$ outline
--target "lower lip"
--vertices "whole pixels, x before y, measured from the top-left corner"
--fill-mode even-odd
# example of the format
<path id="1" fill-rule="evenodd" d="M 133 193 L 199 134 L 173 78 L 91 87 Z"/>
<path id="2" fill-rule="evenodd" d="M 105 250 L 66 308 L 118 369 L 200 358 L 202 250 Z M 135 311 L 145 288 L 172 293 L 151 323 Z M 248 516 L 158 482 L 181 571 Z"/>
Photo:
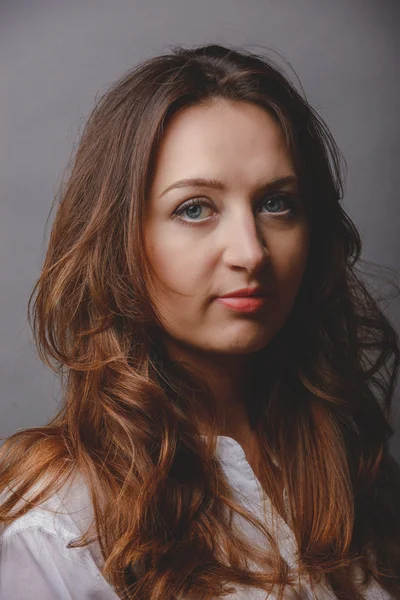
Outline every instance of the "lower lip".
<path id="1" fill-rule="evenodd" d="M 217 298 L 218 301 L 222 303 L 229 308 L 238 312 L 252 313 L 257 311 L 261 309 L 264 305 L 266 301 L 266 297 L 228 297 L 224 298 Z"/>

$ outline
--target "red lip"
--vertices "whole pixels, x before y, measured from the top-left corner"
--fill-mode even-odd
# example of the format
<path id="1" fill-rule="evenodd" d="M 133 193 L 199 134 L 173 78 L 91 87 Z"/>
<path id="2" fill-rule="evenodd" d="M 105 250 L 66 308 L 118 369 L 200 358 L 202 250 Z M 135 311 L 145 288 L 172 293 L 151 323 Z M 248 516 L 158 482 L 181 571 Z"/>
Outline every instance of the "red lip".
<path id="1" fill-rule="evenodd" d="M 244 288 L 234 291 L 228 293 L 222 296 L 220 296 L 220 298 L 237 297 L 261 297 L 266 295 L 266 292 L 260 287 L 255 286 L 257 287 L 248 288 Z"/>
<path id="2" fill-rule="evenodd" d="M 266 297 L 260 296 L 245 296 L 243 297 L 233 297 L 217 298 L 217 301 L 233 311 L 243 313 L 253 313 L 257 312 L 262 309 L 265 305 L 267 301 Z"/>

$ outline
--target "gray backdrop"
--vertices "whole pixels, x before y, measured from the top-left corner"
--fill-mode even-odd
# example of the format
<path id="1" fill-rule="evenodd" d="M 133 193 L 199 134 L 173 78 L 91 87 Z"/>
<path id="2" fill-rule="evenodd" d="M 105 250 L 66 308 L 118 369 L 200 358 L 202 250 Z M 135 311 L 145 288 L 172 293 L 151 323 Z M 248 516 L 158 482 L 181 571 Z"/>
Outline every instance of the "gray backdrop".
<path id="1" fill-rule="evenodd" d="M 1 253 L 0 338 L 1 413 L 0 436 L 5 437 L 19 429 L 44 424 L 54 413 L 60 400 L 58 381 L 36 356 L 26 318 L 26 306 L 29 293 L 39 274 L 49 230 L 45 226 L 55 188 L 79 130 L 94 104 L 95 96 L 141 59 L 166 51 L 173 44 L 193 45 L 215 42 L 246 46 L 261 44 L 281 53 L 294 67 L 311 102 L 327 121 L 348 163 L 345 206 L 358 227 L 364 244 L 362 257 L 399 270 L 399 127 L 398 123 L 399 79 L 398 71 L 400 3 L 382 0 L 96 0 L 0 0 L 1 129 L 2 153 L 0 163 L 1 193 L 0 248 Z M 400 302 L 398 298 L 385 311 L 399 332 Z M 400 460 L 400 419 L 397 412 L 392 452 Z"/>

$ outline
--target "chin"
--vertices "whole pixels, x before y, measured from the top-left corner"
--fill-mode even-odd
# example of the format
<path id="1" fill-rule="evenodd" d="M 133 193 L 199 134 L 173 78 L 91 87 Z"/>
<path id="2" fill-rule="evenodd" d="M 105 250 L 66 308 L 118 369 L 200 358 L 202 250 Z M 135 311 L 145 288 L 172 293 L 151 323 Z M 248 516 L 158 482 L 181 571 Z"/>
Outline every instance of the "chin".
<path id="1" fill-rule="evenodd" d="M 210 346 L 208 351 L 214 351 L 218 353 L 236 355 L 253 353 L 263 349 L 269 343 L 273 336 L 271 334 L 267 335 L 258 335 L 251 338 L 250 336 L 246 338 L 243 336 L 237 339 L 224 342 L 220 339 L 214 350 Z"/>

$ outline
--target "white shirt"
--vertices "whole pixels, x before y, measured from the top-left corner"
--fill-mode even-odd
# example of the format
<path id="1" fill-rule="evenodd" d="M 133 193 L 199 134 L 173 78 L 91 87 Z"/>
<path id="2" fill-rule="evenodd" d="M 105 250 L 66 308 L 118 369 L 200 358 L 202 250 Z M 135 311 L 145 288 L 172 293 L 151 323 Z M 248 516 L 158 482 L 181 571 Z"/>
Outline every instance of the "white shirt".
<path id="1" fill-rule="evenodd" d="M 32 509 L 9 525 L 0 527 L 0 600 L 118 600 L 119 596 L 101 574 L 100 569 L 103 562 L 100 548 L 97 543 L 81 548 L 67 549 L 68 542 L 80 536 L 91 521 L 93 515 L 87 489 L 82 479 L 76 478 L 39 506 Z M 281 554 L 292 568 L 296 567 L 296 543 L 292 531 L 279 515 L 273 520 L 269 500 L 263 505 L 265 495 L 259 482 L 246 459 L 243 448 L 235 439 L 225 436 L 218 436 L 216 452 L 226 476 L 234 491 L 235 498 L 260 518 L 265 512 L 278 537 Z M 302 600 L 337 600 L 331 588 L 321 584 L 315 585 L 313 592 L 308 582 L 303 580 L 296 589 Z M 266 591 L 236 586 L 236 593 L 224 597 L 228 600 L 265 600 Z M 390 595 L 374 582 L 363 590 L 366 600 L 391 600 Z M 239 515 L 235 515 L 243 531 L 252 539 L 260 540 L 254 527 Z M 288 585 L 285 600 L 295 598 Z M 55 514 L 45 508 L 61 511 Z M 275 600 L 276 596 L 270 595 L 269 600 Z"/>

